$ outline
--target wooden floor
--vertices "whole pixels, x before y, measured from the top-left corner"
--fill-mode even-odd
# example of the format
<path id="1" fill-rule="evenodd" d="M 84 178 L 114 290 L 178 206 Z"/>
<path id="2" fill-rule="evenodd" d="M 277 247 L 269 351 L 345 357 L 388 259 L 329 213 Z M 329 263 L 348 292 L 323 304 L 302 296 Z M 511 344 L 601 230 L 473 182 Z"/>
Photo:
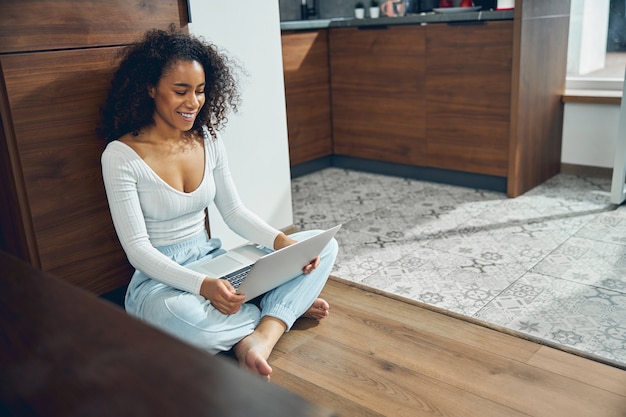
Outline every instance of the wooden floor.
<path id="1" fill-rule="evenodd" d="M 338 417 L 394 416 L 465 416 L 469 417 L 504 416 L 596 417 L 611 416 L 626 416 L 626 371 L 484 327 L 425 308 L 416 303 L 371 292 L 341 280 L 331 278 L 322 294 L 331 304 L 331 316 L 319 324 L 305 320 L 299 321 L 293 329 L 281 339 L 270 359 L 273 369 L 272 382 L 299 394 L 313 402 L 336 411 Z"/>

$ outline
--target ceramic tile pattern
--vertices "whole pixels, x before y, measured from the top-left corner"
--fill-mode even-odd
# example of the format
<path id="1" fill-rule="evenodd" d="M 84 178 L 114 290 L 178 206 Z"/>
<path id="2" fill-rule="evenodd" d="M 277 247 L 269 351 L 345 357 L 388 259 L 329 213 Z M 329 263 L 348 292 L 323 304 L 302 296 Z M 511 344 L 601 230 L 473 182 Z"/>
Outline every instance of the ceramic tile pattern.
<path id="1" fill-rule="evenodd" d="M 295 225 L 299 230 L 323 228 L 344 223 L 337 237 L 340 244 L 340 253 L 333 273 L 342 278 L 441 308 L 499 327 L 507 328 L 527 337 L 620 366 L 626 366 L 626 207 L 609 203 L 610 180 L 561 174 L 521 196 L 511 199 L 500 193 L 334 168 L 329 168 L 291 180 Z"/>

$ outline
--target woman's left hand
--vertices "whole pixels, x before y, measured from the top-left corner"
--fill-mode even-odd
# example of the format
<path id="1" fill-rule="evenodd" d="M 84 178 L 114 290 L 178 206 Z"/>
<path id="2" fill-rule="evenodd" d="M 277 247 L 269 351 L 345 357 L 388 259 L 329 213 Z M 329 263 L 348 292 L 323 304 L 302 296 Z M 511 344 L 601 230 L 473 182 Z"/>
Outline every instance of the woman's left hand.
<path id="1" fill-rule="evenodd" d="M 308 274 L 310 273 L 319 265 L 320 261 L 320 257 L 318 255 L 317 257 L 304 266 L 303 271 L 304 274 Z"/>
<path id="2" fill-rule="evenodd" d="M 277 250 L 281 249 L 285 247 L 293 244 L 297 242 L 297 241 L 291 238 L 283 233 L 281 233 L 275 238 L 274 245 L 274 249 Z M 319 256 L 314 259 L 304 266 L 302 270 L 304 274 L 309 274 L 319 265 L 320 261 L 320 257 Z"/>

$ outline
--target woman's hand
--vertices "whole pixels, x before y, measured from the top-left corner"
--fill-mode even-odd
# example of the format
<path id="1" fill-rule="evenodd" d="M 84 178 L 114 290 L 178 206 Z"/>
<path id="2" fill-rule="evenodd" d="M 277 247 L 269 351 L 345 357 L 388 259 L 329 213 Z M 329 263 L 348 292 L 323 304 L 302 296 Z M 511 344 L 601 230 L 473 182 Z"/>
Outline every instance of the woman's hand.
<path id="1" fill-rule="evenodd" d="M 281 249 L 285 247 L 293 244 L 297 242 L 297 241 L 289 237 L 283 233 L 281 233 L 275 238 L 274 245 L 274 249 L 277 250 Z M 302 270 L 304 274 L 309 274 L 319 265 L 320 261 L 320 257 L 318 256 L 305 265 Z"/>
<path id="2" fill-rule="evenodd" d="M 245 295 L 238 294 L 229 282 L 225 280 L 206 277 L 203 282 L 200 289 L 200 295 L 201 295 L 211 302 L 214 307 L 223 314 L 228 315 L 237 313 L 240 309 L 245 299 Z"/>
<path id="3" fill-rule="evenodd" d="M 318 255 L 317 257 L 304 266 L 303 271 L 304 274 L 308 274 L 310 273 L 319 265 L 320 261 L 320 257 Z"/>

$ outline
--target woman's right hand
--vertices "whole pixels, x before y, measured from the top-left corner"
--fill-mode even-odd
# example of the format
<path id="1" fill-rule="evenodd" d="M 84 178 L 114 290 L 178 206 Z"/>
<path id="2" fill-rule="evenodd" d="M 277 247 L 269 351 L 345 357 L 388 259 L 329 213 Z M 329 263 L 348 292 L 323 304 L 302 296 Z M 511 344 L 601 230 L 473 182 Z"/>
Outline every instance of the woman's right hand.
<path id="1" fill-rule="evenodd" d="M 201 295 L 211 302 L 214 307 L 223 314 L 229 315 L 237 313 L 241 308 L 241 306 L 245 300 L 245 296 L 237 293 L 230 283 L 225 280 L 206 277 L 203 282 L 200 289 L 200 295 Z"/>

